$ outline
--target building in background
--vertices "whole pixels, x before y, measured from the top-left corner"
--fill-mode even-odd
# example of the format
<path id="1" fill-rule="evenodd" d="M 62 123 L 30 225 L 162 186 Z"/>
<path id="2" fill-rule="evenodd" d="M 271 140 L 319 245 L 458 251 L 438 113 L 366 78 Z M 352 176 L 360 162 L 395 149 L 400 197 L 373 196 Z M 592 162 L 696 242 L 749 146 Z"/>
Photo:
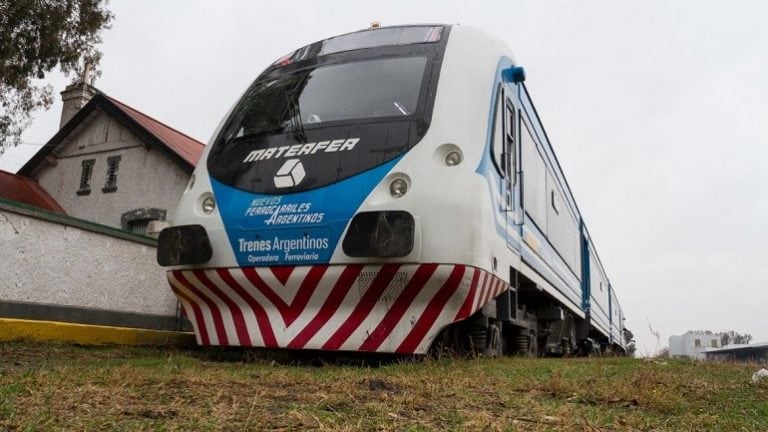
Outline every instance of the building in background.
<path id="1" fill-rule="evenodd" d="M 705 351 L 714 348 L 720 348 L 721 341 L 723 338 L 723 333 L 714 333 L 710 331 L 690 331 L 682 335 L 678 335 L 670 336 L 668 341 L 669 345 L 669 355 L 674 358 L 678 358 L 705 359 Z"/>
<path id="2" fill-rule="evenodd" d="M 126 332 L 180 330 L 185 328 L 177 300 L 167 285 L 164 272 L 155 262 L 156 241 L 152 236 L 160 231 L 172 215 L 205 146 L 200 142 L 86 84 L 69 85 L 61 95 L 64 102 L 60 130 L 15 174 L 0 171 L 0 331 L 0 340 L 58 335 L 60 323 L 73 323 L 74 341 L 91 340 L 89 326 L 101 326 L 97 333 L 111 335 L 99 342 L 124 343 Z M 52 322 L 47 333 L 38 331 L 41 325 Z M 131 336 L 136 342 L 147 341 L 143 336 Z M 102 332 L 103 328 L 118 330 Z"/>
<path id="3" fill-rule="evenodd" d="M 141 234 L 153 235 L 166 226 L 179 199 L 204 148 L 204 144 L 84 83 L 69 85 L 62 93 L 63 105 L 60 130 L 16 173 L 37 184 L 55 200 L 69 216 Z"/>
<path id="4" fill-rule="evenodd" d="M 768 342 L 751 344 L 734 344 L 719 348 L 712 348 L 705 351 L 707 360 L 744 362 L 755 362 L 763 364 L 768 364 Z"/>

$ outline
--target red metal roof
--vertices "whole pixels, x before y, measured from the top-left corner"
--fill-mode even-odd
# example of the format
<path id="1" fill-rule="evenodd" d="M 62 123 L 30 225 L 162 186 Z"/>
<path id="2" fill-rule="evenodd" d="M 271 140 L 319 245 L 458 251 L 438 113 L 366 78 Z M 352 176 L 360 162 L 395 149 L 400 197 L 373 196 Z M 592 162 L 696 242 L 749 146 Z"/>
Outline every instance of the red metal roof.
<path id="1" fill-rule="evenodd" d="M 89 118 L 95 109 L 102 109 L 106 114 L 115 118 L 124 126 L 148 144 L 160 146 L 168 150 L 177 162 L 188 172 L 192 172 L 203 152 L 205 145 L 199 141 L 121 102 L 102 93 L 98 92 L 95 96 L 68 121 L 17 173 L 32 178 L 36 177 L 36 168 L 41 165 L 45 158 L 65 143 L 67 137 Z"/>
<path id="2" fill-rule="evenodd" d="M 44 210 L 66 214 L 63 208 L 47 193 L 35 181 L 25 177 L 16 175 L 0 170 L 0 199 L 4 199 L 18 202 L 43 209 Z"/>
<path id="3" fill-rule="evenodd" d="M 194 167 L 197 163 L 204 149 L 204 144 L 191 137 L 117 100 L 106 95 L 103 95 L 108 99 L 127 115 L 165 144 L 171 150 Z"/>

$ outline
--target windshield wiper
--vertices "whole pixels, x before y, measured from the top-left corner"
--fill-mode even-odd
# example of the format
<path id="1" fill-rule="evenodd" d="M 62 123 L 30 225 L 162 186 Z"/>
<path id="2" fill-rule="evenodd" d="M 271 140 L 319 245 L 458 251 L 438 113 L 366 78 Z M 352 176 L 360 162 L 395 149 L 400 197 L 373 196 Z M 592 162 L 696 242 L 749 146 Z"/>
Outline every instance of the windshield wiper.
<path id="1" fill-rule="evenodd" d="M 290 128 L 285 130 L 286 132 L 290 131 L 295 140 L 301 143 L 306 143 L 306 134 L 303 125 L 299 104 L 293 92 L 291 91 L 287 91 L 287 108 L 290 124 Z"/>
<path id="2" fill-rule="evenodd" d="M 303 124 L 298 97 L 299 90 L 302 90 L 309 76 L 308 73 L 297 82 L 293 89 L 286 90 L 286 96 L 287 108 L 289 117 L 291 133 L 295 140 L 302 143 L 306 143 L 307 139 Z"/>
<path id="3" fill-rule="evenodd" d="M 275 127 L 259 129 L 258 131 L 235 136 L 224 139 L 224 144 L 228 144 L 234 142 L 240 142 L 252 139 L 261 136 L 265 135 L 283 132 L 285 128 L 279 126 L 275 126 Z"/>

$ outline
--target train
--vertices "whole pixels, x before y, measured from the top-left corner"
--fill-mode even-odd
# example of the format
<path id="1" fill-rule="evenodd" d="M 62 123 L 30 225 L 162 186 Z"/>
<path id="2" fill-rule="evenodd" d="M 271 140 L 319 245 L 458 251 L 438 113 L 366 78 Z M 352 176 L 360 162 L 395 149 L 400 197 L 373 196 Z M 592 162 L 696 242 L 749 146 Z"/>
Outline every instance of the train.
<path id="1" fill-rule="evenodd" d="M 157 258 L 201 345 L 421 355 L 436 349 L 467 350 L 484 355 L 563 355 L 626 352 L 628 340 L 622 309 L 525 84 L 525 72 L 504 42 L 470 26 L 428 24 L 370 28 L 313 42 L 278 59 L 259 75 L 218 125 L 180 200 L 171 225 L 159 234 Z"/>

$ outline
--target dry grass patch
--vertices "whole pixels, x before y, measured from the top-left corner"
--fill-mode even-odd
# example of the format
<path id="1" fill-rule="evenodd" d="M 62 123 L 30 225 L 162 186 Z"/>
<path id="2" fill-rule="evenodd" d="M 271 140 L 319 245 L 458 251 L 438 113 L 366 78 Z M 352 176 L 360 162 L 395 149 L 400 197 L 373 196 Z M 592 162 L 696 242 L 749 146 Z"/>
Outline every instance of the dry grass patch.
<path id="1" fill-rule="evenodd" d="M 203 350 L 189 352 L 125 348 L 92 349 L 48 344 L 4 344 L 0 346 L 0 430 L 482 430 L 762 430 L 768 428 L 768 385 L 750 383 L 755 366 L 697 364 L 684 362 L 647 362 L 631 359 L 533 359 L 515 358 L 464 360 L 450 359 L 390 363 L 385 365 L 315 364 L 306 360 L 294 361 L 280 354 L 281 361 L 254 352 Z"/>

